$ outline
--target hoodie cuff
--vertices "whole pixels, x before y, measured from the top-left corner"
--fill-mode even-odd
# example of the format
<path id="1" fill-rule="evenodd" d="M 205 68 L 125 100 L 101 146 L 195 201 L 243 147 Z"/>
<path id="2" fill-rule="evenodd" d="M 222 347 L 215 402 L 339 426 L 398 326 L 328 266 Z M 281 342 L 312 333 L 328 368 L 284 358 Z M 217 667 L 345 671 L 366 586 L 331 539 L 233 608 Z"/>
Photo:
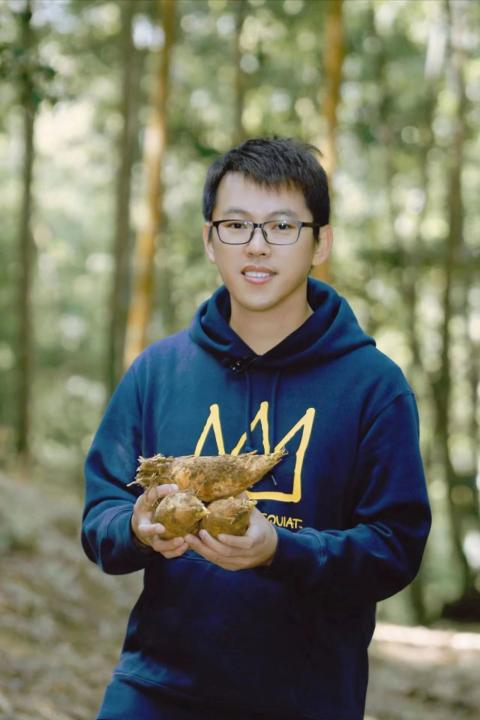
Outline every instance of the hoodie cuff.
<path id="1" fill-rule="evenodd" d="M 132 508 L 127 509 L 119 511 L 111 520 L 109 524 L 107 534 L 114 542 L 116 551 L 125 563 L 133 562 L 140 569 L 143 565 L 145 557 L 154 553 L 153 547 L 142 545 L 134 535 L 131 525 Z"/>
<path id="2" fill-rule="evenodd" d="M 313 576 L 326 575 L 324 546 L 321 540 L 319 532 L 311 532 L 307 530 L 296 532 L 283 528 L 276 528 L 278 539 L 277 549 L 270 564 L 262 568 L 265 573 L 271 577 L 278 579 L 299 581 L 308 584 L 308 580 Z"/>

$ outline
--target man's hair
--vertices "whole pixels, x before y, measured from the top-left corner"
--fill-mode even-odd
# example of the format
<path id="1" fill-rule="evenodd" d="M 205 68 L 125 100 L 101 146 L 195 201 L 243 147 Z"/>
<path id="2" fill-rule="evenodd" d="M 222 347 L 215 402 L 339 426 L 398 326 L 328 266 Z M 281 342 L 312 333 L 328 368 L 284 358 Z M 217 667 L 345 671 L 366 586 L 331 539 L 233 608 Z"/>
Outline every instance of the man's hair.
<path id="1" fill-rule="evenodd" d="M 217 158 L 208 169 L 203 192 L 203 213 L 206 221 L 211 221 L 216 201 L 218 187 L 223 177 L 230 172 L 240 173 L 260 186 L 273 187 L 295 187 L 302 192 L 307 206 L 312 214 L 314 222 L 322 226 L 329 224 L 330 206 L 327 174 L 316 157 L 322 153 L 314 146 L 289 138 L 251 138 Z M 313 234 L 318 238 L 318 229 Z"/>

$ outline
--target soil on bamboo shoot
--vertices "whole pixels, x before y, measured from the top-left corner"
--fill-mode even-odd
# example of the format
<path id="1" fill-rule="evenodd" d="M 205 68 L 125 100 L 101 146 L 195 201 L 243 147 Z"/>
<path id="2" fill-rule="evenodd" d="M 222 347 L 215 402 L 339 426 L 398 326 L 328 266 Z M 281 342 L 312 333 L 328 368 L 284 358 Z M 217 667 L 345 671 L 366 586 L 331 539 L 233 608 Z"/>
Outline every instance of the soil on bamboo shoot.
<path id="1" fill-rule="evenodd" d="M 286 452 L 282 449 L 269 454 L 258 454 L 254 451 L 236 456 L 229 454 L 214 456 L 197 456 L 193 455 L 176 457 L 170 457 L 159 454 L 149 458 L 139 457 L 139 464 L 134 482 L 146 489 L 160 484 L 173 483 L 177 484 L 180 490 L 191 492 L 204 503 L 237 495 L 252 486 L 260 480 L 282 459 Z"/>

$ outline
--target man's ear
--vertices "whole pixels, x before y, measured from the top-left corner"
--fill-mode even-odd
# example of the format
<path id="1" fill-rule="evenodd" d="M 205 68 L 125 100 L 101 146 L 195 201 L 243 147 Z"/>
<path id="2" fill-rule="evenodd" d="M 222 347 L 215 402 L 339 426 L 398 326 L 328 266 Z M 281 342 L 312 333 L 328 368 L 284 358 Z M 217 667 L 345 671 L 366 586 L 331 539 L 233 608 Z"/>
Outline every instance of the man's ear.
<path id="1" fill-rule="evenodd" d="M 213 228 L 208 223 L 204 223 L 202 232 L 203 236 L 203 240 L 205 252 L 208 258 L 211 263 L 215 264 L 215 256 L 213 243 L 211 238 L 212 236 Z"/>
<path id="2" fill-rule="evenodd" d="M 328 224 L 319 228 L 319 239 L 316 246 L 312 260 L 312 266 L 322 265 L 328 258 L 332 249 L 333 239 L 333 230 L 331 225 Z"/>

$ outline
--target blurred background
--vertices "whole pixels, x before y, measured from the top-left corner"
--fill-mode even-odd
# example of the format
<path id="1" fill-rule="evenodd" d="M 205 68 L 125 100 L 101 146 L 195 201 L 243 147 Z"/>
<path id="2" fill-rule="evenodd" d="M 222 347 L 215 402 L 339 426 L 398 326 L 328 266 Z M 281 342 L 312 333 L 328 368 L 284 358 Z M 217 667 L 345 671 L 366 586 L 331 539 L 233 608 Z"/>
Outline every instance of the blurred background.
<path id="1" fill-rule="evenodd" d="M 480 532 L 479 499 L 480 245 L 478 232 L 480 185 L 480 2 L 467 0 L 0 0 L 0 650 L 0 717 L 13 719 L 86 720 L 94 716 L 120 648 L 127 615 L 141 584 L 141 577 L 106 577 L 83 557 L 79 545 L 83 460 L 110 394 L 127 366 L 144 345 L 188 325 L 196 308 L 220 283 L 214 267 L 203 258 L 201 196 L 206 168 L 217 155 L 248 136 L 279 134 L 296 137 L 320 147 L 331 184 L 335 241 L 333 257 L 320 276 L 348 298 L 366 331 L 403 368 L 417 395 L 421 419 L 421 443 L 435 521 L 420 574 L 410 588 L 378 606 L 379 626 L 371 649 L 372 671 L 367 710 L 370 720 L 478 719 L 480 704 Z"/>

